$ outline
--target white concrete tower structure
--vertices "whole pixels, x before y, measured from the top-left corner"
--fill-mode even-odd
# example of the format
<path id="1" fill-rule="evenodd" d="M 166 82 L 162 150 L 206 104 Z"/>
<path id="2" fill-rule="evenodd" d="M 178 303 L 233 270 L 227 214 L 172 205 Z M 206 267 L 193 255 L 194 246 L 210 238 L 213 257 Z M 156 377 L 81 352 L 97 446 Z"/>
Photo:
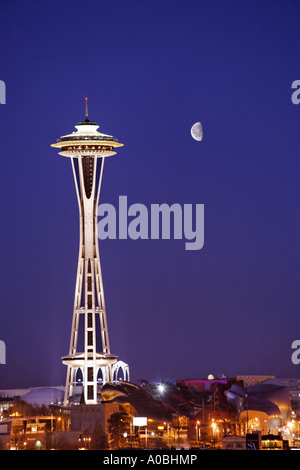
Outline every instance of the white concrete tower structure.
<path id="1" fill-rule="evenodd" d="M 102 383 L 114 381 L 114 370 L 118 371 L 121 366 L 129 378 L 128 366 L 121 361 L 117 363 L 117 356 L 111 354 L 110 350 L 108 330 L 99 252 L 97 230 L 97 210 L 105 158 L 116 154 L 115 149 L 122 146 L 114 137 L 98 132 L 99 126 L 88 119 L 87 98 L 86 100 L 85 120 L 74 127 L 78 130 L 62 137 L 51 146 L 62 150 L 58 154 L 70 158 L 72 166 L 79 209 L 80 223 L 80 236 L 78 264 L 75 291 L 74 305 L 69 354 L 62 358 L 63 364 L 67 365 L 67 373 L 65 395 L 65 404 L 71 403 L 74 392 L 74 385 L 78 368 L 82 373 L 84 404 L 98 404 L 98 374 L 101 369 Z M 83 331 L 83 350 L 78 351 L 78 339 L 79 331 Z"/>

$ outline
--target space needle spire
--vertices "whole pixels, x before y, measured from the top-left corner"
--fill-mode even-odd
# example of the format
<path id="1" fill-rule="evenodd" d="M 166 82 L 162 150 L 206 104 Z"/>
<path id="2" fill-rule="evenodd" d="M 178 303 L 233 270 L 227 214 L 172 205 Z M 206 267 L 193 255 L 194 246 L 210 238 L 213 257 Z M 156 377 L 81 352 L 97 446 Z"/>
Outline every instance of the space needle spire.
<path id="1" fill-rule="evenodd" d="M 89 122 L 88 115 L 88 99 L 86 96 L 85 101 L 85 121 L 88 122 Z"/>
<path id="2" fill-rule="evenodd" d="M 118 381 L 114 374 L 118 374 L 121 366 L 123 372 L 124 380 L 129 380 L 129 370 L 127 365 L 121 361 L 117 361 L 117 356 L 111 353 L 110 349 L 107 320 L 99 251 L 97 231 L 97 211 L 105 158 L 116 154 L 116 149 L 123 146 L 115 137 L 98 132 L 99 125 L 89 120 L 87 98 L 85 98 L 85 121 L 75 126 L 76 131 L 61 138 L 51 146 L 60 149 L 59 154 L 70 158 L 72 167 L 79 211 L 80 227 L 80 236 L 78 262 L 75 290 L 73 314 L 69 354 L 63 357 L 62 361 L 67 367 L 67 373 L 65 393 L 65 404 L 71 404 L 75 399 L 75 389 L 77 373 L 81 370 L 83 388 L 84 404 L 97 404 L 99 399 L 98 388 L 99 381 L 103 386 L 104 383 Z M 80 331 L 82 335 L 80 342 Z"/>

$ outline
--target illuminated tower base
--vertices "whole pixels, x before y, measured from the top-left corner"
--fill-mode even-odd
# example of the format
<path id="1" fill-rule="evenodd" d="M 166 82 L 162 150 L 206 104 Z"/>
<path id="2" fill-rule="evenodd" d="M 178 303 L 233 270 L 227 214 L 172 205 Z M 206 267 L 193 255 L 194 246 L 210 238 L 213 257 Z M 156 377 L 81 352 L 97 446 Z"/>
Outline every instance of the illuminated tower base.
<path id="1" fill-rule="evenodd" d="M 65 394 L 65 404 L 71 403 L 74 393 L 74 386 L 78 369 L 82 371 L 83 394 L 85 404 L 96 404 L 98 400 L 98 381 L 101 374 L 101 384 L 118 380 L 117 376 L 120 366 L 125 374 L 125 380 L 129 380 L 129 373 L 128 366 L 122 362 L 117 362 L 117 356 L 110 353 L 109 339 L 98 243 L 97 228 L 97 210 L 105 158 L 116 154 L 115 148 L 123 146 L 114 137 L 98 132 L 98 126 L 93 122 L 89 122 L 86 103 L 86 119 L 75 127 L 77 131 L 62 137 L 52 146 L 61 149 L 59 154 L 70 158 L 72 166 L 79 209 L 80 225 L 80 238 L 78 263 L 69 354 L 62 358 L 63 364 L 67 365 L 67 374 Z M 80 326 L 83 330 L 83 350 L 78 353 L 78 337 Z M 99 347 L 101 352 L 97 352 Z"/>

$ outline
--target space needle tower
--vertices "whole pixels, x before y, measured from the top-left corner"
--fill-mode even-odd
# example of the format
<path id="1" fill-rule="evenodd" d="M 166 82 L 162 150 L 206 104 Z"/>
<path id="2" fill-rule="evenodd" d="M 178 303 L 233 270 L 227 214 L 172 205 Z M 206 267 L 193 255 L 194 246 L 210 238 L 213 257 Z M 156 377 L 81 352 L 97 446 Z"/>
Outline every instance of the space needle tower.
<path id="1" fill-rule="evenodd" d="M 59 154 L 70 158 L 72 167 L 79 209 L 80 225 L 80 234 L 78 262 L 69 354 L 61 359 L 63 364 L 67 365 L 67 373 L 64 405 L 71 403 L 74 395 L 74 387 L 78 370 L 82 372 L 83 395 L 85 404 L 98 404 L 98 380 L 101 370 L 102 384 L 114 381 L 114 374 L 121 366 L 129 381 L 129 373 L 128 366 L 120 361 L 110 351 L 109 339 L 105 304 L 98 243 L 97 226 L 97 211 L 105 158 L 116 154 L 116 148 L 124 146 L 112 136 L 98 132 L 99 126 L 94 122 L 90 121 L 88 115 L 87 97 L 85 103 L 85 120 L 75 125 L 76 131 L 62 137 L 51 146 L 60 149 Z M 78 352 L 78 344 L 79 330 L 83 335 L 83 345 Z"/>

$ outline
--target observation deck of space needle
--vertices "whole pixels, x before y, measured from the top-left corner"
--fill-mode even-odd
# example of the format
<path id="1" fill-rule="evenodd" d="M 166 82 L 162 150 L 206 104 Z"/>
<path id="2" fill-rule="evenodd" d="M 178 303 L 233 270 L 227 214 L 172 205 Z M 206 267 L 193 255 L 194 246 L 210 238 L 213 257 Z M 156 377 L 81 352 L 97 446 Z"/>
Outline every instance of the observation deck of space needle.
<path id="1" fill-rule="evenodd" d="M 78 263 L 75 290 L 73 314 L 69 354 L 61 359 L 63 364 L 67 365 L 67 373 L 64 404 L 68 404 L 75 401 L 75 389 L 77 373 L 81 370 L 84 400 L 85 404 L 95 404 L 99 403 L 98 390 L 99 380 L 102 385 L 108 382 L 118 382 L 119 369 L 123 371 L 123 380 L 129 381 L 129 366 L 121 361 L 117 361 L 117 357 L 110 352 L 108 329 L 97 233 L 97 212 L 105 158 L 116 154 L 116 148 L 123 146 L 117 139 L 110 135 L 98 132 L 99 126 L 88 118 L 88 101 L 85 97 L 85 120 L 78 123 L 75 127 L 77 131 L 63 136 L 50 146 L 61 149 L 59 154 L 70 158 L 72 167 L 79 210 L 80 226 L 80 234 Z M 83 335 L 83 351 L 78 351 L 78 344 L 79 330 Z"/>

